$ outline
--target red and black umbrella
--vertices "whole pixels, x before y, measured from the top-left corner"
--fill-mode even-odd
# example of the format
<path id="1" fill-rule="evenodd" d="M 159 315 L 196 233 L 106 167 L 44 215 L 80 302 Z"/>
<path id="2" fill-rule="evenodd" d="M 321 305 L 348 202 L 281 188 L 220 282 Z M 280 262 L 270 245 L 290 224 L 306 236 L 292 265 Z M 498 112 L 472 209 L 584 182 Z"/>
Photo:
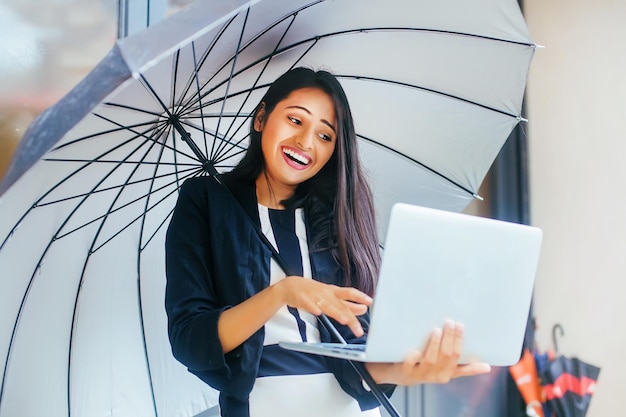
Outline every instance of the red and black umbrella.
<path id="1" fill-rule="evenodd" d="M 559 354 L 547 367 L 541 374 L 545 397 L 556 417 L 584 417 L 587 412 L 590 402 L 595 390 L 600 371 L 599 367 L 587 363 L 575 357 L 567 357 Z"/>

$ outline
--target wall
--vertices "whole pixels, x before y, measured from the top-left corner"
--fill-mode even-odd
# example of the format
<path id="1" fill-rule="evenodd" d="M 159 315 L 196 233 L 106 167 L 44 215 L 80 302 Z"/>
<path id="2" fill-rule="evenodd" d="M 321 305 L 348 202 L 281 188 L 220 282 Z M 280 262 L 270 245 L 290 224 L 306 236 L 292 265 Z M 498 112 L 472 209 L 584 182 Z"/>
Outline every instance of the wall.
<path id="1" fill-rule="evenodd" d="M 620 414 L 623 388 L 622 376 L 626 371 L 623 355 L 626 350 L 626 335 L 621 319 L 626 316 L 625 290 L 626 250 L 626 103 L 626 2 L 617 0 L 524 0 L 526 21 L 535 41 L 546 47 L 537 51 L 532 67 L 527 93 L 531 204 L 531 222 L 544 230 L 544 244 L 537 279 L 535 298 L 538 346 L 544 350 L 552 346 L 551 329 L 553 324 L 561 322 L 565 334 L 557 340 L 560 353 L 581 358 L 603 368 L 587 417 L 596 417 Z"/>

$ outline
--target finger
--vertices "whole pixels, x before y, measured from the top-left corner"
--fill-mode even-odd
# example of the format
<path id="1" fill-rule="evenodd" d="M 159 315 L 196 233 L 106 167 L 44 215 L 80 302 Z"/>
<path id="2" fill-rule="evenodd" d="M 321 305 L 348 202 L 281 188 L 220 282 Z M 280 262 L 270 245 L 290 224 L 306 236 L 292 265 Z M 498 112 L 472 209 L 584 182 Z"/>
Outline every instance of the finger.
<path id="1" fill-rule="evenodd" d="M 356 337 L 360 337 L 364 335 L 364 332 L 360 322 L 356 316 L 345 304 L 344 300 L 331 300 L 321 299 L 316 303 L 323 313 L 330 317 L 331 317 L 341 324 L 348 326 Z"/>
<path id="2" fill-rule="evenodd" d="M 342 324 L 349 327 L 352 332 L 355 336 L 360 337 L 365 334 L 356 313 L 355 313 L 347 306 L 345 301 L 340 300 L 336 303 L 328 303 L 328 306 L 324 303 L 325 308 L 324 312 Z"/>
<path id="3" fill-rule="evenodd" d="M 456 326 L 454 322 L 448 319 L 444 324 L 442 335 L 441 345 L 440 350 L 441 355 L 446 359 L 450 358 L 453 356 L 455 348 L 456 330 Z"/>
<path id="4" fill-rule="evenodd" d="M 422 361 L 423 357 L 422 352 L 418 351 L 413 351 L 408 354 L 404 361 L 402 362 L 401 369 L 402 373 L 406 375 L 411 375 L 414 370 L 416 365 L 417 365 Z"/>
<path id="5" fill-rule="evenodd" d="M 472 363 L 470 364 L 457 366 L 452 378 L 481 375 L 482 374 L 489 373 L 491 370 L 491 366 L 486 363 Z"/>
<path id="6" fill-rule="evenodd" d="M 369 306 L 371 305 L 373 301 L 371 297 L 355 288 L 349 287 L 336 287 L 335 294 L 337 297 L 347 301 L 351 301 L 355 303 L 362 304 Z"/>
<path id="7" fill-rule="evenodd" d="M 424 351 L 424 352 L 421 364 L 427 364 L 432 365 L 436 363 L 438 358 L 441 343 L 442 335 L 442 329 L 436 327 L 432 332 L 428 343 Z"/>
<path id="8" fill-rule="evenodd" d="M 464 325 L 461 323 L 457 323 L 456 330 L 456 334 L 454 346 L 454 355 L 458 358 L 460 357 L 463 351 L 464 335 Z"/>
<path id="9" fill-rule="evenodd" d="M 324 313 L 323 308 L 324 300 L 320 298 L 316 301 L 312 300 L 310 301 L 308 311 L 312 314 L 318 316 Z"/>
<path id="10" fill-rule="evenodd" d="M 463 342 L 463 325 L 455 323 L 451 321 L 447 321 L 444 328 L 444 334 L 442 341 L 441 354 L 439 358 L 440 364 L 439 378 L 440 378 L 442 382 L 447 382 L 454 376 L 458 366 L 458 361 L 462 352 Z"/>
<path id="11" fill-rule="evenodd" d="M 368 308 L 366 305 L 356 303 L 349 301 L 342 301 L 347 308 L 354 314 L 358 316 L 362 315 L 366 313 Z"/>

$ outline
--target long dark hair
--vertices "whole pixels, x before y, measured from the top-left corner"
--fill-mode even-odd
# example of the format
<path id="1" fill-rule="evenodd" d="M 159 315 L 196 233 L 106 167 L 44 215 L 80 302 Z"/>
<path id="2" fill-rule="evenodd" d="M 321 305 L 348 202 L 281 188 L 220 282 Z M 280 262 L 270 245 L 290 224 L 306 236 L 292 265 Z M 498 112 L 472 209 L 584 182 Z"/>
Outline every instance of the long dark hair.
<path id="1" fill-rule="evenodd" d="M 264 171 L 264 161 L 261 145 L 261 133 L 254 130 L 254 121 L 260 109 L 264 108 L 264 119 L 268 117 L 278 103 L 294 91 L 305 88 L 319 88 L 333 100 L 338 129 L 336 147 L 331 158 L 316 176 L 299 185 L 294 196 L 283 203 L 287 206 L 302 205 L 312 228 L 312 250 L 330 249 L 343 270 L 346 278 L 345 284 L 355 286 L 369 295 L 373 295 L 380 266 L 380 257 L 372 193 L 363 173 L 358 155 L 356 134 L 352 116 L 345 92 L 334 75 L 326 71 L 316 71 L 302 66 L 290 70 L 278 78 L 270 87 L 257 107 L 250 124 L 250 142 L 246 154 L 232 172 L 252 182 Z"/>

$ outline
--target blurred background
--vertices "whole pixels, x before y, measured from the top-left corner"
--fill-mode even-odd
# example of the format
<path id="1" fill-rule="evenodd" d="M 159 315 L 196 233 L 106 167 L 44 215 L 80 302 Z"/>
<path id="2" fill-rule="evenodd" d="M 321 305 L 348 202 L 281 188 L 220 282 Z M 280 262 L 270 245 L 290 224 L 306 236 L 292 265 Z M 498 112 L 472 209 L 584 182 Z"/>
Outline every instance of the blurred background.
<path id="1" fill-rule="evenodd" d="M 528 149 L 531 223 L 544 229 L 544 240 L 535 291 L 536 340 L 542 350 L 552 345 L 551 328 L 556 323 L 562 324 L 564 331 L 558 345 L 561 354 L 580 358 L 603 368 L 587 416 L 598 417 L 619 414 L 621 409 L 622 374 L 626 372 L 626 364 L 621 357 L 626 348 L 626 331 L 619 318 L 626 316 L 626 304 L 624 300 L 626 264 L 626 164 L 626 45 L 626 2 L 611 0 L 524 0 L 524 12 L 530 32 L 536 42 L 546 47 L 537 51 L 531 70 L 526 97 L 529 145 Z"/>
<path id="2" fill-rule="evenodd" d="M 189 4 L 193 0 L 167 0 L 150 2 L 131 0 L 0 0 L 0 178 L 5 171 L 11 156 L 25 129 L 38 114 L 56 102 L 81 80 L 105 55 L 117 39 L 148 26 Z"/>
<path id="3" fill-rule="evenodd" d="M 623 299 L 626 264 L 626 172 L 626 104 L 626 2 L 617 0 L 524 0 L 523 8 L 527 23 L 535 42 L 546 47 L 537 51 L 531 69 L 526 98 L 526 117 L 530 120 L 521 130 L 527 167 L 529 223 L 544 229 L 544 240 L 534 299 L 535 345 L 540 351 L 553 348 L 552 325 L 561 324 L 565 333 L 559 337 L 558 353 L 581 358 L 603 369 L 587 416 L 592 417 L 611 415 L 620 410 L 621 374 L 626 368 L 621 356 L 626 349 L 626 334 L 618 319 L 626 316 L 626 304 Z M 134 9 L 140 2 L 129 0 L 0 0 L 0 178 L 26 128 L 39 113 L 57 101 L 83 78 L 110 49 L 115 40 L 165 17 L 191 2 L 187 0 L 153 2 L 148 11 Z M 469 211 L 488 213 L 489 195 L 486 191 L 486 202 L 473 204 Z M 435 409 L 427 413 L 422 405 L 421 415 L 440 416 Z M 455 415 L 474 416 L 470 410 Z M 141 13 L 142 19 L 133 18 L 134 13 Z"/>

